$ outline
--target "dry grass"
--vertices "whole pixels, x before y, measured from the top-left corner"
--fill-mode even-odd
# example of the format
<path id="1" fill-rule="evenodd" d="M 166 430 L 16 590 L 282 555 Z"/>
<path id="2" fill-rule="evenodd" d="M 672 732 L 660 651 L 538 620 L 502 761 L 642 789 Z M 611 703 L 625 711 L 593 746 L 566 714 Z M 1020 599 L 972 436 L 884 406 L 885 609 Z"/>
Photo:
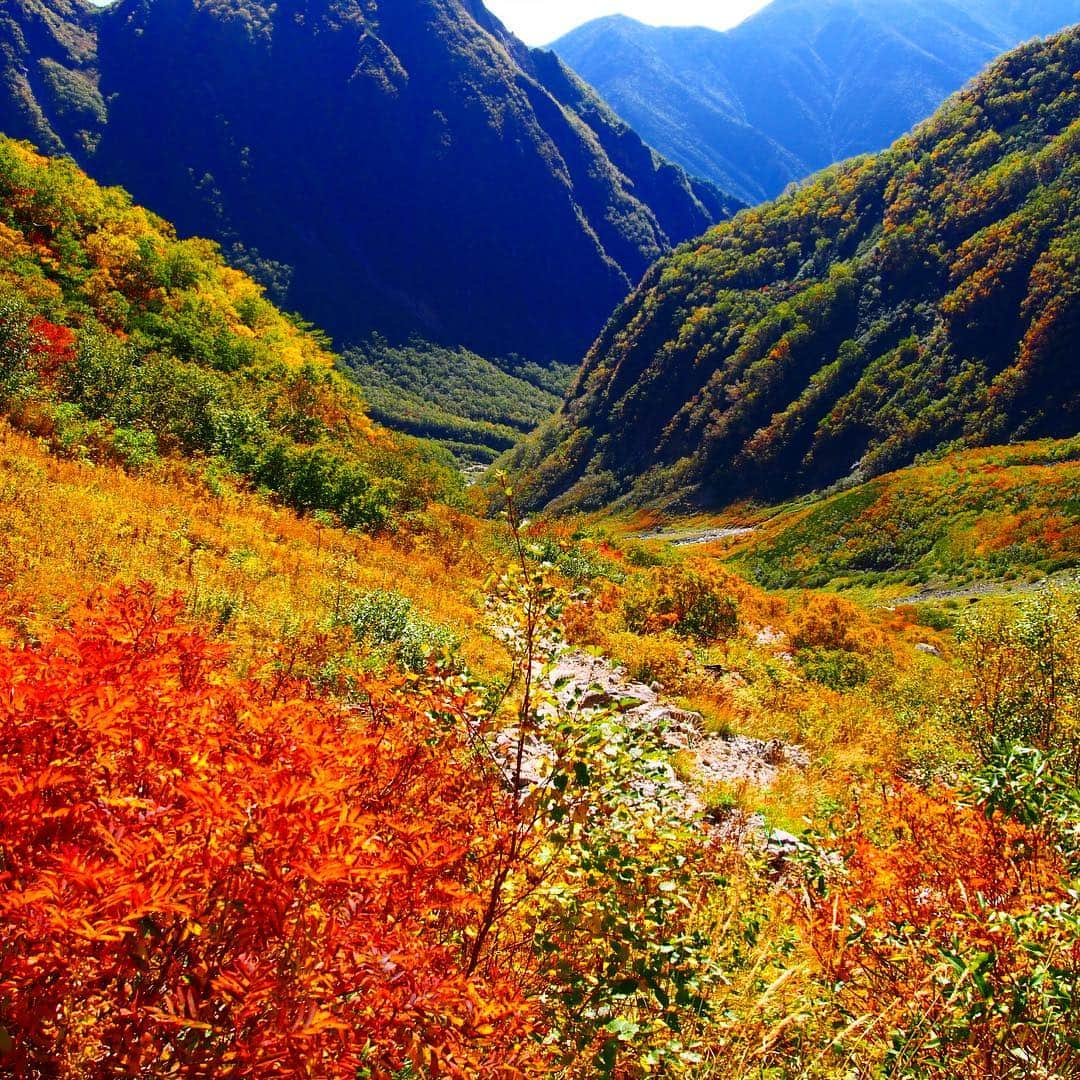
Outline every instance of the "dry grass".
<path id="1" fill-rule="evenodd" d="M 431 618 L 459 633 L 465 660 L 480 671 L 492 671 L 502 663 L 499 647 L 482 633 L 479 598 L 484 580 L 498 560 L 488 525 L 445 508 L 433 507 L 417 529 L 381 539 L 347 532 L 297 515 L 223 482 L 208 486 L 192 469 L 168 465 L 148 476 L 133 476 L 119 469 L 52 457 L 35 442 L 2 426 L 0 440 L 0 614 L 29 638 L 61 619 L 74 600 L 97 587 L 145 580 L 163 592 L 183 590 L 193 611 L 212 624 L 226 625 L 243 661 L 262 660 L 278 648 L 311 641 L 330 626 L 335 612 L 355 593 L 388 588 L 408 597 Z"/>

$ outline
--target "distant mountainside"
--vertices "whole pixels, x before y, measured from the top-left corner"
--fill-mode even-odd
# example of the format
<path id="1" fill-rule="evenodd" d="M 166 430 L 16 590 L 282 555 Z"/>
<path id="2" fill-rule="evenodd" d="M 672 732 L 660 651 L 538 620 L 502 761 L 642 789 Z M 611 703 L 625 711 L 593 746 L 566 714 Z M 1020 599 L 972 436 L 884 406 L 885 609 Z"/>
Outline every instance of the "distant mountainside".
<path id="1" fill-rule="evenodd" d="M 596 20 L 563 37 L 551 47 L 652 145 L 673 160 L 753 204 L 780 194 L 787 184 L 853 155 L 882 149 L 928 116 L 994 57 L 1032 37 L 1052 33 L 1080 21 L 1079 0 L 776 0 L 762 11 L 726 34 L 702 28 L 653 28 L 620 16 Z"/>
<path id="2" fill-rule="evenodd" d="M 32 141 L 43 153 L 84 155 L 93 150 L 107 116 L 105 104 L 98 89 L 95 8 L 86 0 L 5 0 L 0 10 L 0 133 Z"/>
<path id="3" fill-rule="evenodd" d="M 726 216 L 734 203 L 657 156 L 553 55 L 524 48 L 477 0 L 213 0 L 125 0 L 98 12 L 82 0 L 6 0 L 0 18 L 0 129 L 53 153 L 68 152 L 97 179 L 120 184 L 187 232 L 216 237 L 235 261 L 267 283 L 274 298 L 314 320 L 345 346 L 377 330 L 402 339 L 413 332 L 490 356 L 516 354 L 539 362 L 578 361 L 609 313 L 658 256 Z"/>
<path id="4" fill-rule="evenodd" d="M 940 592 L 977 596 L 988 580 L 1026 578 L 1029 585 L 1032 571 L 1052 575 L 1080 565 L 1080 436 L 1067 439 L 968 449 L 942 455 L 837 493 L 800 500 L 770 515 L 754 530 L 729 539 L 724 555 L 758 585 L 780 589 L 907 584 L 931 600 Z"/>
<path id="5" fill-rule="evenodd" d="M 694 505 L 719 505 L 744 497 L 781 498 L 892 470 L 945 445 L 982 445 L 1026 437 L 1073 435 L 1080 425 L 1080 28 L 1012 52 L 926 123 L 886 152 L 832 168 L 774 203 L 749 210 L 660 262 L 602 332 L 560 414 L 511 459 L 531 502 L 560 508 L 600 506 L 620 499 L 657 505 L 678 497 Z"/>

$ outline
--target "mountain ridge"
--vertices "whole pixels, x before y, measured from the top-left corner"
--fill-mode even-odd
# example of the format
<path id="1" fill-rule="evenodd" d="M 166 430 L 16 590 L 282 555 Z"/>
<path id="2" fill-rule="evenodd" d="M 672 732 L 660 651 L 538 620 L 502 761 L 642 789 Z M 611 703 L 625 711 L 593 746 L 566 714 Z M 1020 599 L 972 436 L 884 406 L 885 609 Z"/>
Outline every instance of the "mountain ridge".
<path id="1" fill-rule="evenodd" d="M 1021 6 L 1004 0 L 981 3 L 964 0 L 930 3 L 926 0 L 776 0 L 729 31 L 676 27 L 651 27 L 619 15 L 591 21 L 550 46 L 603 95 L 610 105 L 668 157 L 752 203 L 778 195 L 785 186 L 835 162 L 884 147 L 927 116 L 989 61 L 1030 37 L 1055 31 L 1080 19 L 1080 6 L 1068 0 Z"/>
<path id="2" fill-rule="evenodd" d="M 542 362 L 578 360 L 607 314 L 660 254 L 719 220 L 737 204 L 662 160 L 555 58 L 522 46 L 478 0 L 397 0 L 393 3 L 292 1 L 272 6 L 249 0 L 125 0 L 94 13 L 79 0 L 15 0 L 18 6 L 0 27 L 7 93 L 0 122 L 52 153 L 66 151 L 101 181 L 122 184 L 185 232 L 217 239 L 283 303 L 325 328 L 345 347 L 378 330 L 403 340 L 413 333 L 490 356 L 522 355 Z M 76 133 L 63 95 L 36 77 L 51 49 L 64 79 L 98 104 Z M 51 29 L 44 43 L 22 29 L 41 22 Z"/>

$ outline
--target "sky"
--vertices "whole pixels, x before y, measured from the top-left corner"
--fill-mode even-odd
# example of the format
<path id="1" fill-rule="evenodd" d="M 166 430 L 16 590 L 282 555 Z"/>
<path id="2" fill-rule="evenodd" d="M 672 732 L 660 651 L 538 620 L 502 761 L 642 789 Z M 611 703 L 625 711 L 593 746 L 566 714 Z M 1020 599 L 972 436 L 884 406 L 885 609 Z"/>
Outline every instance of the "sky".
<path id="1" fill-rule="evenodd" d="M 508 28 L 530 45 L 545 45 L 591 19 L 612 14 L 623 14 L 652 25 L 698 25 L 722 29 L 730 28 L 764 5 L 767 0 L 485 0 L 486 6 L 499 17 Z"/>

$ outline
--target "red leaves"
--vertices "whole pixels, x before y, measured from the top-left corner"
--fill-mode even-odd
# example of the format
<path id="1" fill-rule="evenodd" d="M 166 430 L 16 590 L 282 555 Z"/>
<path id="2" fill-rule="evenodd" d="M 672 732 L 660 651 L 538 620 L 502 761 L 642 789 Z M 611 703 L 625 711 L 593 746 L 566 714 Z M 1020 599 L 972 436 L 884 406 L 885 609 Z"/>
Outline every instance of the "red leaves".
<path id="1" fill-rule="evenodd" d="M 899 783 L 885 794 L 879 815 L 871 822 L 860 822 L 837 843 L 836 854 L 842 856 L 846 872 L 826 896 L 803 901 L 803 927 L 831 983 L 842 985 L 865 1012 L 894 1019 L 916 1002 L 928 1018 L 949 1006 L 934 996 L 934 974 L 944 950 L 964 948 L 997 956 L 1001 972 L 1019 971 L 1028 963 L 1009 934 L 994 922 L 994 914 L 1022 914 L 1062 899 L 1062 868 L 1052 852 L 1033 831 L 999 816 L 989 817 L 977 807 L 961 804 L 947 790 L 930 793 Z"/>
<path id="2" fill-rule="evenodd" d="M 75 334 L 68 328 L 54 324 L 39 316 L 35 316 L 29 323 L 32 362 L 42 382 L 47 385 L 52 385 L 61 369 L 76 360 Z"/>
<path id="3" fill-rule="evenodd" d="M 12 1039 L 3 1065 L 16 1073 L 95 1077 L 151 1071 L 192 1076 L 353 1076 L 363 1067 L 379 1076 L 404 1065 L 408 1050 L 446 1075 L 478 1075 L 528 1064 L 529 1010 L 495 972 L 463 976 L 464 947 L 488 858 L 479 814 L 500 796 L 462 762 L 467 749 L 448 734 L 435 741 L 427 713 L 464 707 L 447 692 L 436 702 L 423 692 L 372 683 L 378 727 L 298 686 L 276 686 L 276 704 L 262 685 L 232 678 L 226 652 L 179 624 L 179 600 L 159 602 L 141 588 L 92 604 L 39 649 L 0 649 L 0 923 L 7 928 L 0 954 L 0 1025 Z"/>

